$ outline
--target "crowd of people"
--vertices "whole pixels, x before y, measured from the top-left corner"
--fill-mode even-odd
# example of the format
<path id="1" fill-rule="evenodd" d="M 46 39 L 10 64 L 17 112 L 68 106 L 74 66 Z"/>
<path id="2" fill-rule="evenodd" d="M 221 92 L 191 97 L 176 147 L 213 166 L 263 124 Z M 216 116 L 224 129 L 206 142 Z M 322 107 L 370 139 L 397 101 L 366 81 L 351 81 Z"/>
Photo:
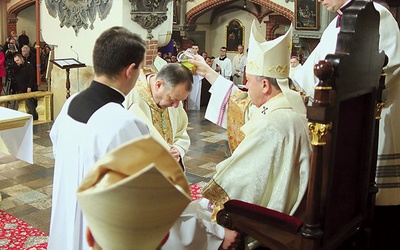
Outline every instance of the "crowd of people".
<path id="1" fill-rule="evenodd" d="M 38 87 L 37 81 L 36 58 L 36 42 L 31 44 L 28 36 L 23 29 L 18 37 L 16 31 L 11 31 L 4 44 L 0 46 L 0 91 L 1 95 L 5 95 L 23 93 L 27 93 L 37 91 Z M 43 80 L 47 67 L 51 49 L 49 45 L 45 44 L 40 48 L 40 79 Z M 37 102 L 36 98 L 28 98 L 26 104 L 28 113 L 32 115 L 34 120 L 38 120 L 38 113 L 36 112 Z M 15 104 L 13 108 L 17 109 L 18 108 Z"/>

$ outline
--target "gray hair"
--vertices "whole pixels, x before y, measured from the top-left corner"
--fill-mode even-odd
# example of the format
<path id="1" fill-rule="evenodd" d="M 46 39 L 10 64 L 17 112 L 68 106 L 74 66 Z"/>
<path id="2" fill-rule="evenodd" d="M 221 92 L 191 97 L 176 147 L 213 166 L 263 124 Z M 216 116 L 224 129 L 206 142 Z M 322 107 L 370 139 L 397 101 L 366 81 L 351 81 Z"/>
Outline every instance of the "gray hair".
<path id="1" fill-rule="evenodd" d="M 29 46 L 25 45 L 21 48 L 21 51 L 25 51 L 29 53 L 30 53 L 30 49 Z"/>
<path id="2" fill-rule="evenodd" d="M 190 70 L 184 66 L 178 63 L 168 63 L 160 69 L 160 70 L 157 74 L 156 79 L 158 79 L 164 81 L 165 86 L 170 89 L 174 88 L 176 85 L 181 84 L 186 84 L 186 88 L 187 92 L 192 90 L 193 76 Z"/>
<path id="3" fill-rule="evenodd" d="M 256 80 L 261 82 L 264 79 L 268 80 L 271 84 L 273 86 L 277 89 L 280 90 L 280 88 L 277 82 L 276 78 L 269 77 L 263 76 L 256 76 Z"/>

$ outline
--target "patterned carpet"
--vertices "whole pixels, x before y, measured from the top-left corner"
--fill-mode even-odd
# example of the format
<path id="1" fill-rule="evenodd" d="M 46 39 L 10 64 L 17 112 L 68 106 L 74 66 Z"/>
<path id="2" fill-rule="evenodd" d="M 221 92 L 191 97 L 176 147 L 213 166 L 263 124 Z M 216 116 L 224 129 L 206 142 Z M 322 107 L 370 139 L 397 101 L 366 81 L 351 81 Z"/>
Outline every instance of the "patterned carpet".
<path id="1" fill-rule="evenodd" d="M 0 210 L 0 249 L 15 249 L 38 250 L 43 250 L 47 249 L 47 245 L 48 237 L 45 233 L 29 224 L 17 218 L 12 215 Z"/>

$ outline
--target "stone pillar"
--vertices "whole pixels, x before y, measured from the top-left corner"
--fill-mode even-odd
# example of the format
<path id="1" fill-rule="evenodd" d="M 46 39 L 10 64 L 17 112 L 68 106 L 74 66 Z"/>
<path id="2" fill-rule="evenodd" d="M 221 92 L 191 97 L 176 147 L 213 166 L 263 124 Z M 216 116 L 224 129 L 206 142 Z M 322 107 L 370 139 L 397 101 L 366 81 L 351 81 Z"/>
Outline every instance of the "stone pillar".
<path id="1" fill-rule="evenodd" d="M 0 36 L 2 40 L 1 41 L 2 45 L 4 42 L 3 38 L 4 39 L 8 36 L 7 31 L 7 5 L 6 1 L 0 1 Z"/>

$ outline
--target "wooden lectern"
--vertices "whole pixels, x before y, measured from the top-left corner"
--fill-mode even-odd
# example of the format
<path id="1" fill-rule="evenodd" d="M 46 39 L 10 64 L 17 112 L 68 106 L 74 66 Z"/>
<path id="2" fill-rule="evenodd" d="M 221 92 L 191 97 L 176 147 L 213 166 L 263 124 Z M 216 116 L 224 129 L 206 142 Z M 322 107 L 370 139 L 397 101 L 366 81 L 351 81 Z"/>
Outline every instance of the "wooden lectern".
<path id="1" fill-rule="evenodd" d="M 70 79 L 69 77 L 71 68 L 75 68 L 86 67 L 86 65 L 85 64 L 80 62 L 73 58 L 67 58 L 63 59 L 59 59 L 49 60 L 53 63 L 60 68 L 66 70 L 66 98 L 68 99 L 70 96 Z"/>

